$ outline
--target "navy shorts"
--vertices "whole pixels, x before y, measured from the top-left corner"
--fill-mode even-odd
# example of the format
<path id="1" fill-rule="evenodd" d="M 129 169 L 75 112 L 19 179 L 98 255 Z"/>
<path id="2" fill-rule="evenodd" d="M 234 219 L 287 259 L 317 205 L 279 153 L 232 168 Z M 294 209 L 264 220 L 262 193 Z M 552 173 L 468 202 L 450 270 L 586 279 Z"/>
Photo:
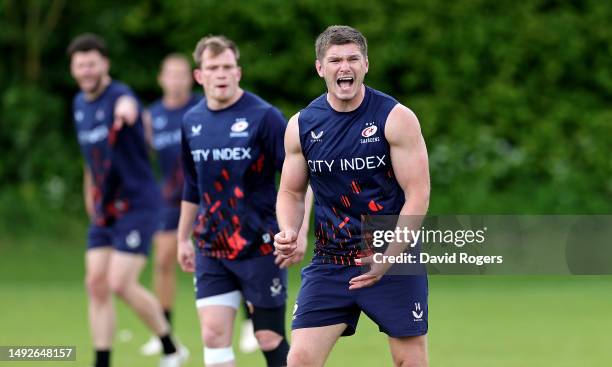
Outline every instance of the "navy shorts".
<path id="1" fill-rule="evenodd" d="M 381 331 L 392 337 L 418 336 L 426 334 L 428 329 L 428 285 L 426 276 L 402 275 L 387 275 L 371 287 L 354 290 L 349 290 L 349 280 L 363 273 L 361 267 L 330 264 L 311 264 L 302 270 L 302 284 L 293 311 L 292 329 L 319 327 L 344 323 L 348 325 L 343 334 L 347 336 L 354 334 L 361 311 L 376 323 Z"/>
<path id="2" fill-rule="evenodd" d="M 104 247 L 112 247 L 116 250 L 136 254 L 148 255 L 150 250 L 152 237 L 157 228 L 158 220 L 158 212 L 155 210 L 136 210 L 128 212 L 115 221 L 112 226 L 107 227 L 94 224 L 90 224 L 88 234 L 88 249 Z"/>
<path id="3" fill-rule="evenodd" d="M 275 308 L 285 305 L 287 295 L 286 291 L 287 273 L 286 269 L 280 269 L 274 262 L 275 256 L 271 254 L 252 258 L 231 260 L 208 257 L 196 251 L 196 261 L 194 278 L 196 298 L 198 300 L 234 291 L 241 291 L 244 300 L 256 307 L 267 308 Z"/>
<path id="4" fill-rule="evenodd" d="M 178 224 L 180 216 L 180 208 L 178 207 L 164 206 L 160 212 L 159 224 L 158 229 L 160 231 L 176 231 L 178 227 Z"/>

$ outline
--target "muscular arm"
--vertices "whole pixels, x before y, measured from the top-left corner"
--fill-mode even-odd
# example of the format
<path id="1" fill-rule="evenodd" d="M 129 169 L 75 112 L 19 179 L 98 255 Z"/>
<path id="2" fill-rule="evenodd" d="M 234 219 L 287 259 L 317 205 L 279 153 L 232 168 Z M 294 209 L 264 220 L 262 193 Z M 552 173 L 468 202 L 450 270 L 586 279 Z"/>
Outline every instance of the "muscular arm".
<path id="1" fill-rule="evenodd" d="M 421 131 L 418 119 L 413 112 L 404 106 L 397 104 L 389 115 L 385 129 L 385 136 L 390 146 L 390 156 L 396 180 L 402 189 L 405 197 L 405 202 L 399 214 L 400 216 L 397 226 L 401 228 L 405 227 L 409 230 L 416 230 L 420 227 L 422 220 L 426 213 L 429 205 L 430 186 L 427 149 Z M 370 272 L 351 279 L 349 289 L 356 289 L 370 286 L 376 283 L 388 269 L 391 264 L 373 264 Z M 400 254 L 408 247 L 410 243 L 391 243 L 387 249 L 384 256 L 392 256 Z"/>
<path id="2" fill-rule="evenodd" d="M 309 176 L 307 164 L 302 154 L 299 138 L 298 119 L 297 113 L 289 120 L 285 135 L 285 160 L 283 166 L 280 185 L 278 194 L 276 212 L 280 231 L 275 237 L 275 245 L 276 249 L 283 258 L 291 258 L 294 254 L 297 247 L 297 235 L 301 228 L 305 217 L 305 197 L 307 192 Z"/>
<path id="3" fill-rule="evenodd" d="M 285 160 L 283 166 L 279 190 L 277 200 L 277 212 L 279 227 L 281 231 L 293 231 L 297 233 L 300 229 L 304 218 L 305 196 L 307 191 L 308 181 L 308 170 L 306 162 L 302 154 L 299 138 L 299 134 L 297 121 L 298 115 L 295 115 L 289 120 L 285 135 Z"/>
<path id="4" fill-rule="evenodd" d="M 390 145 L 390 155 L 393 168 L 397 181 L 403 190 L 406 201 L 401 210 L 400 215 L 423 216 L 427 213 L 430 191 L 430 182 L 427 151 L 418 120 L 412 111 L 401 105 L 397 105 L 390 114 L 385 130 L 385 135 Z"/>

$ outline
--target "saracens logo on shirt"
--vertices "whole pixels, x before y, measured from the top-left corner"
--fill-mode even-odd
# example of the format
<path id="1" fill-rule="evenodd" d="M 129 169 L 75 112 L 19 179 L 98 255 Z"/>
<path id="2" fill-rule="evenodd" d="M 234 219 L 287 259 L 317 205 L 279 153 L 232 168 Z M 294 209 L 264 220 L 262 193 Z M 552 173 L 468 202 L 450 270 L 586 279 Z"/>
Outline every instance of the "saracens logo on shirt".
<path id="1" fill-rule="evenodd" d="M 248 137 L 249 134 L 248 131 L 244 131 L 248 128 L 249 124 L 246 118 L 236 118 L 230 129 L 231 131 L 229 135 L 231 137 Z"/>
<path id="2" fill-rule="evenodd" d="M 359 140 L 361 144 L 371 143 L 380 141 L 380 137 L 378 136 L 374 136 L 378 133 L 378 128 L 375 122 L 370 122 L 365 124 L 365 128 L 362 130 L 361 135 L 363 138 Z"/>
<path id="3" fill-rule="evenodd" d="M 364 138 L 367 138 L 373 135 L 377 132 L 377 126 L 369 126 L 364 129 L 361 134 Z"/>

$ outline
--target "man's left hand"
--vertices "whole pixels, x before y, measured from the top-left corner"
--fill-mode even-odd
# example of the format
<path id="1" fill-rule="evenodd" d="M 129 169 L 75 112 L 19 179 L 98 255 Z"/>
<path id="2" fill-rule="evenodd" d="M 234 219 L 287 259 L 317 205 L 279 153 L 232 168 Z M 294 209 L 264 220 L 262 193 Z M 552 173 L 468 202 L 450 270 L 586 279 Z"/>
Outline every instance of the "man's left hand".
<path id="1" fill-rule="evenodd" d="M 349 282 L 349 290 L 352 290 L 369 287 L 377 283 L 387 271 L 388 267 L 383 264 L 380 264 L 373 261 L 373 256 L 369 256 L 367 257 L 359 258 L 355 260 L 357 265 L 368 265 L 372 266 L 368 272 L 353 278 Z"/>

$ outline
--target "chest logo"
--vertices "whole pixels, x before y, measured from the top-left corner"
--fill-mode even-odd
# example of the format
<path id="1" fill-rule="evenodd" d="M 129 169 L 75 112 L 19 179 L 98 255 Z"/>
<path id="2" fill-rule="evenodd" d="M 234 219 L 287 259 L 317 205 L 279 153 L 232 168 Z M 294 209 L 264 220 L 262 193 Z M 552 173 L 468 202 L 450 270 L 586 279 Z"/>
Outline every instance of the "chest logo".
<path id="1" fill-rule="evenodd" d="M 239 118 L 237 119 L 236 119 L 234 124 L 231 127 L 231 131 L 236 132 L 241 132 L 245 130 L 249 125 L 245 118 Z"/>
<path id="2" fill-rule="evenodd" d="M 246 118 L 236 118 L 230 129 L 231 131 L 229 136 L 232 137 L 248 137 L 249 134 L 248 131 L 244 131 L 248 128 L 249 124 Z"/>
<path id="3" fill-rule="evenodd" d="M 320 132 L 316 133 L 315 132 L 313 129 L 310 133 L 311 139 L 312 137 L 311 142 L 315 143 L 316 142 L 320 142 L 322 141 L 321 138 L 323 136 L 324 132 L 322 129 Z"/>
<path id="4" fill-rule="evenodd" d="M 196 126 L 191 126 L 191 129 L 192 137 L 199 136 L 201 133 L 202 125 L 200 124 Z"/>
<path id="5" fill-rule="evenodd" d="M 324 132 L 325 131 L 321 131 L 317 134 L 313 131 L 311 131 L 311 137 L 314 139 L 320 139 L 322 136 Z"/>
<path id="6" fill-rule="evenodd" d="M 375 122 L 370 122 L 365 124 L 365 128 L 362 130 L 361 135 L 360 143 L 362 144 L 379 142 L 380 141 L 380 137 L 378 136 L 374 136 L 378 133 L 378 128 L 375 124 Z"/>
<path id="7" fill-rule="evenodd" d="M 370 126 L 363 129 L 362 134 L 361 132 L 362 137 L 367 138 L 373 136 L 377 131 L 377 126 L 373 125 L 375 126 Z"/>
<path id="8" fill-rule="evenodd" d="M 84 113 L 80 110 L 77 110 L 74 114 L 74 118 L 77 123 L 83 122 L 82 121 L 84 117 Z"/>
<path id="9" fill-rule="evenodd" d="M 98 109 L 95 114 L 95 117 L 97 121 L 103 121 L 105 117 L 105 113 L 103 109 Z"/>
<path id="10" fill-rule="evenodd" d="M 154 129 L 159 130 L 163 129 L 165 128 L 167 124 L 167 120 L 165 116 L 157 116 L 153 121 L 153 125 Z"/>

